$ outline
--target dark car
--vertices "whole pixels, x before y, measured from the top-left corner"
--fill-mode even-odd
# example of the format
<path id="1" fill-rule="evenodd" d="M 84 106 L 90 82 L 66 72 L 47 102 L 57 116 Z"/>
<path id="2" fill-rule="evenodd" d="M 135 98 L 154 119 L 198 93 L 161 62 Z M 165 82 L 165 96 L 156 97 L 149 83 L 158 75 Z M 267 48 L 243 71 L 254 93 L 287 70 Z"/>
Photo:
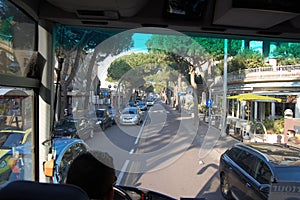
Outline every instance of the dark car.
<path id="1" fill-rule="evenodd" d="M 108 109 L 110 114 L 113 121 L 113 124 L 117 124 L 116 123 L 117 112 L 116 109 L 110 107 L 109 109 Z"/>
<path id="2" fill-rule="evenodd" d="M 107 127 L 111 127 L 113 124 L 113 119 L 110 114 L 108 109 L 106 108 L 101 108 L 96 110 L 97 124 L 103 129 L 101 130 L 105 130 Z"/>
<path id="3" fill-rule="evenodd" d="M 62 119 L 57 123 L 56 124 L 54 128 L 54 137 L 59 137 L 78 138 L 85 139 L 92 138 L 94 135 L 94 127 L 92 123 L 88 118 L 84 117 L 80 117 L 76 118 L 72 117 L 67 117 Z"/>
<path id="4" fill-rule="evenodd" d="M 141 111 L 147 111 L 147 105 L 144 103 L 146 102 L 140 101 L 137 103 L 137 107 L 140 108 Z"/>
<path id="5" fill-rule="evenodd" d="M 220 160 L 219 168 L 220 182 L 220 186 L 222 194 L 226 199 L 260 200 L 261 199 L 265 200 L 268 199 L 271 185 L 273 186 L 281 182 L 300 182 L 300 149 L 295 147 L 277 144 L 259 143 L 250 143 L 248 144 L 238 144 L 229 149 L 221 155 Z"/>

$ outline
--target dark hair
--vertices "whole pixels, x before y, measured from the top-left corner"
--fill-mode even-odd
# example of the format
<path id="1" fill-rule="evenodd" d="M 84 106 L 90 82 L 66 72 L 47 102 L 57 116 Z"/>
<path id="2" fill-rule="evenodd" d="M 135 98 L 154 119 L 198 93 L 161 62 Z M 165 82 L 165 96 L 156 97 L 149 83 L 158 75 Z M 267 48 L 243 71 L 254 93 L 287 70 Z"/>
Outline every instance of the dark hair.
<path id="1" fill-rule="evenodd" d="M 82 154 L 75 158 L 70 167 L 68 171 L 66 182 L 68 184 L 72 184 L 78 186 L 84 190 L 88 194 L 89 198 L 94 199 L 100 199 L 104 197 L 111 190 L 113 185 L 116 180 L 115 172 L 112 157 L 106 153 L 98 151 L 89 151 L 91 152 L 86 152 Z"/>

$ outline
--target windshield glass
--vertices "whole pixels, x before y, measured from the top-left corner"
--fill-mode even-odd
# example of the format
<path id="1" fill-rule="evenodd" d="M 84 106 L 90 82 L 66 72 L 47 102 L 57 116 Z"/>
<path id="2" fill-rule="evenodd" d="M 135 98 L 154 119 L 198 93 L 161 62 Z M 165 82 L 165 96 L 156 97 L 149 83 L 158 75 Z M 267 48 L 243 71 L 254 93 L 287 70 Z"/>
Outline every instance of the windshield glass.
<path id="1" fill-rule="evenodd" d="M 231 198 L 230 191 L 235 195 L 245 189 L 243 184 L 234 185 L 226 171 L 220 172 L 221 154 L 236 142 L 277 143 L 300 146 L 300 123 L 296 119 L 300 119 L 300 59 L 299 20 L 298 11 L 281 9 L 281 13 L 263 10 L 263 2 L 250 9 L 267 14 L 269 21 L 260 21 L 258 16 L 235 18 L 252 22 L 235 24 L 231 13 L 244 9 L 223 6 L 222 1 L 195 0 L 131 1 L 146 6 L 136 14 L 131 13 L 131 7 L 124 1 L 110 1 L 124 8 L 124 13 L 109 6 L 103 9 L 104 4 L 88 1 L 64 5 L 65 1 L 49 0 L 44 1 L 0 0 L 0 131 L 6 131 L 10 127 L 33 130 L 27 157 L 20 155 L 23 145 L 19 146 L 22 136 L 13 134 L 0 137 L 1 146 L 8 149 L 1 149 L 0 157 L 12 152 L 14 160 L 1 160 L 0 166 L 5 166 L 8 170 L 0 169 L 0 176 L 5 176 L 13 170 L 12 179 L 16 180 L 24 178 L 55 183 L 64 181 L 59 179 L 65 177 L 69 166 L 77 155 L 75 146 L 82 146 L 86 149 L 107 152 L 113 159 L 116 172 L 116 186 L 129 186 L 154 190 L 177 199 L 194 198 L 218 199 Z M 295 166 L 299 165 L 299 153 L 284 158 L 280 155 L 271 155 L 275 163 Z M 211 12 L 198 12 L 204 4 L 216 9 Z M 254 193 L 248 187 L 246 193 L 240 199 Z M 263 169 L 248 172 L 263 174 Z M 114 116 L 107 112 L 111 107 L 115 112 Z M 213 16 L 205 25 L 202 20 Z M 281 26 L 288 29 L 294 26 L 292 30 L 281 30 Z M 46 161 L 50 161 L 51 167 L 45 166 Z M 49 170 L 54 169 L 54 173 L 45 174 Z M 82 8 L 74 7 L 84 2 Z M 255 157 L 253 166 L 258 168 Z M 267 191 L 264 186 L 260 192 Z"/>
<path id="2" fill-rule="evenodd" d="M 135 109 L 126 109 L 121 113 L 124 114 L 137 114 L 137 110 Z"/>
<path id="3" fill-rule="evenodd" d="M 96 112 L 96 116 L 99 117 L 103 117 L 104 115 L 104 110 L 97 110 Z"/>
<path id="4" fill-rule="evenodd" d="M 219 165 L 215 157 L 209 154 L 220 144 L 220 135 L 231 135 L 241 140 L 242 134 L 252 136 L 251 129 L 254 124 L 260 122 L 264 124 L 266 131 L 276 133 L 281 130 L 285 108 L 295 110 L 297 95 L 285 92 L 293 87 L 298 87 L 298 83 L 292 81 L 291 77 L 296 78 L 300 73 L 298 49 L 300 46 L 297 42 L 266 39 L 233 37 L 227 38 L 181 33 L 169 29 L 149 30 L 137 29 L 120 31 L 92 29 L 59 25 L 56 30 L 57 44 L 62 33 L 67 38 L 75 35 L 79 38 L 85 37 L 86 29 L 98 37 L 92 37 L 84 50 L 87 54 L 73 79 L 73 95 L 69 94 L 73 116 L 84 116 L 84 112 L 96 110 L 96 116 L 102 116 L 104 112 L 96 109 L 102 106 L 107 106 L 116 110 L 116 117 L 107 121 L 98 122 L 95 130 L 93 140 L 85 140 L 90 148 L 108 152 L 114 159 L 118 175 L 117 185 L 137 186 L 154 189 L 177 198 L 190 195 L 191 191 L 186 193 L 184 189 L 174 192 L 176 185 L 168 175 L 181 177 L 176 182 L 184 188 L 186 182 L 192 181 L 201 188 L 208 184 L 215 185 L 213 175 L 200 186 L 202 175 L 206 173 L 208 168 L 216 171 Z M 90 96 L 82 98 L 79 94 L 86 94 L 87 89 L 81 81 L 88 76 L 91 81 Z M 189 173 L 189 181 L 184 181 L 186 177 L 180 175 L 182 170 L 179 163 L 189 163 L 184 167 L 198 176 Z M 263 135 L 264 128 L 257 130 L 256 136 Z M 92 56 L 99 57 L 99 62 L 93 64 Z M 244 99 L 239 99 L 240 95 L 245 93 L 250 94 Z M 62 77 L 63 82 L 74 75 Z M 70 47 L 70 55 L 77 55 Z M 100 37 L 100 33 L 105 32 L 107 37 Z M 190 163 L 189 156 L 195 158 L 194 162 Z M 169 167 L 174 167 L 176 172 L 172 171 Z M 162 181 L 153 181 L 153 177 Z M 223 198 L 216 194 L 216 199 Z M 223 60 L 226 53 L 227 59 Z M 100 87 L 98 91 L 93 89 Z M 298 112 L 293 113 L 298 116 Z"/>
<path id="5" fill-rule="evenodd" d="M 24 134 L 18 133 L 5 132 L 1 132 L 0 135 L 0 148 L 3 149 L 12 149 L 10 148 L 15 147 L 21 144 L 22 140 L 24 136 Z"/>

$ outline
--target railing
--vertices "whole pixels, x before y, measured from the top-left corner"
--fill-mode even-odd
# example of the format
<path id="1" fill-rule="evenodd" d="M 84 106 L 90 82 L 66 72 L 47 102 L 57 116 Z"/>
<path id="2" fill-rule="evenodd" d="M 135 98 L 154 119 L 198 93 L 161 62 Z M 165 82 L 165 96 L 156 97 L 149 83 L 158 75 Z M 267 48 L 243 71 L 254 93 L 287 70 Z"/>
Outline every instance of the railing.
<path id="1" fill-rule="evenodd" d="M 289 80 L 300 80 L 300 65 L 289 65 L 287 66 L 263 67 L 257 68 L 246 69 L 229 73 L 228 73 L 227 77 L 227 81 L 228 83 L 241 82 L 241 81 L 246 82 L 261 82 L 268 81 Z M 217 85 L 222 84 L 223 78 L 220 76 L 215 78 L 214 83 Z"/>

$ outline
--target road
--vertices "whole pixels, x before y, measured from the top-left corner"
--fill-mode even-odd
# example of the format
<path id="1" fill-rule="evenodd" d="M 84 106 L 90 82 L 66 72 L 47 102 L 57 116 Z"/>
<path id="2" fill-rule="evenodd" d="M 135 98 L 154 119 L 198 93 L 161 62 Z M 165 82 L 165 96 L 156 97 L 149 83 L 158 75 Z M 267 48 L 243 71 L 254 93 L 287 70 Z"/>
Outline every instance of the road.
<path id="1" fill-rule="evenodd" d="M 211 127 L 209 128 L 206 123 L 195 124 L 193 118 L 185 113 L 179 113 L 167 105 L 160 103 L 156 103 L 149 111 L 144 113 L 144 121 L 142 125 L 138 126 L 125 126 L 115 125 L 105 130 L 95 134 L 94 138 L 86 141 L 91 148 L 107 152 L 114 158 L 114 164 L 117 171 L 118 179 L 117 184 L 127 185 L 154 190 L 178 199 L 183 198 L 199 198 L 204 197 L 209 200 L 219 199 L 223 199 L 219 191 L 218 164 L 220 154 L 237 142 L 229 136 L 221 137 L 219 131 Z"/>

